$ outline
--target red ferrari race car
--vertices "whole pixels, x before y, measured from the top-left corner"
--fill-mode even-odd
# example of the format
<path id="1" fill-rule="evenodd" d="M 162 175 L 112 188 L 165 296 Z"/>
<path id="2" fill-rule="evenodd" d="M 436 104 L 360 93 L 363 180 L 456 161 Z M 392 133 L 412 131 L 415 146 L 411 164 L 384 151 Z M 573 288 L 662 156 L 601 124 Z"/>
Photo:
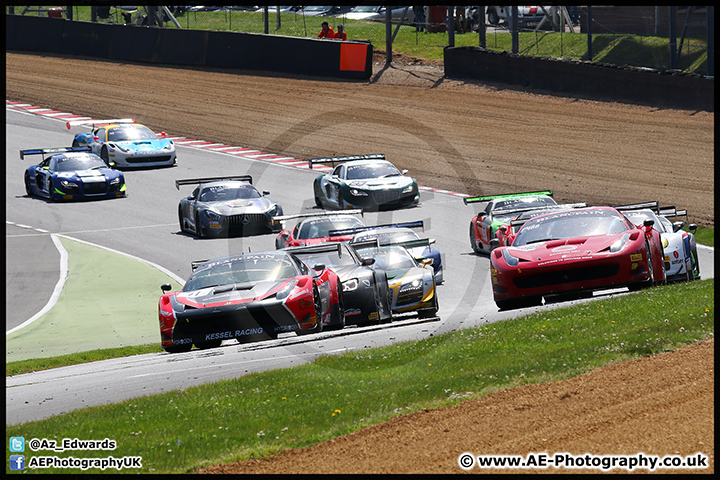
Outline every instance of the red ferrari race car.
<path id="1" fill-rule="evenodd" d="M 363 223 L 352 214 L 363 214 L 361 208 L 340 213 L 336 212 L 312 213 L 276 216 L 272 218 L 274 222 L 278 223 L 297 218 L 301 219 L 292 231 L 283 229 L 276 238 L 275 243 L 276 250 L 289 247 L 312 245 L 332 241 L 349 241 L 352 237 L 353 233 L 336 236 L 330 235 L 330 231 L 364 227 Z"/>
<path id="2" fill-rule="evenodd" d="M 510 240 L 510 246 L 497 246 L 490 254 L 492 283 L 494 300 L 501 310 L 540 305 L 543 297 L 585 293 L 606 288 L 627 287 L 631 290 L 652 286 L 666 281 L 663 258 L 662 242 L 658 231 L 654 229 L 652 219 L 637 227 L 617 210 L 610 207 L 590 207 L 546 214 L 528 220 Z"/>
<path id="3" fill-rule="evenodd" d="M 342 328 L 345 324 L 342 288 L 338 275 L 323 265 L 314 266 L 313 271 L 293 255 L 284 250 L 234 255 L 201 262 L 193 262 L 193 272 L 180 292 L 171 292 L 170 284 L 161 285 L 163 293 L 159 301 L 159 321 L 162 347 L 169 353 L 188 352 L 193 345 L 201 349 L 219 347 L 223 339 L 236 339 L 242 342 L 278 337 L 282 332 L 311 333 L 318 332 L 327 327 Z"/>
<path id="4" fill-rule="evenodd" d="M 482 251 L 491 252 L 490 240 L 494 239 L 499 228 L 510 224 L 511 220 L 524 211 L 540 208 L 550 205 L 555 205 L 556 201 L 552 197 L 553 191 L 536 191 L 497 195 L 470 197 L 463 198 L 464 204 L 481 203 L 482 210 L 471 219 L 469 233 L 471 247 L 476 254 Z"/>

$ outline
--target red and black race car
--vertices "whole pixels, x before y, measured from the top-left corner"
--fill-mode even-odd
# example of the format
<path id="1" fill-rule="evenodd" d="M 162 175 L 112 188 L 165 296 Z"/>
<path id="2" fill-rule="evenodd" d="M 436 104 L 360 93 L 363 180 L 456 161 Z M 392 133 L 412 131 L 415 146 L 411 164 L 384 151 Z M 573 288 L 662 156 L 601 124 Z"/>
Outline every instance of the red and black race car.
<path id="1" fill-rule="evenodd" d="M 543 297 L 589 292 L 606 288 L 625 287 L 633 290 L 665 282 L 662 241 L 651 219 L 640 226 L 635 225 L 616 209 L 609 207 L 590 207 L 546 214 L 530 219 L 510 239 L 510 246 L 497 246 L 498 239 L 492 241 L 496 246 L 490 254 L 492 283 L 494 300 L 501 310 L 537 305 L 541 304 Z"/>
<path id="2" fill-rule="evenodd" d="M 364 213 L 361 209 L 343 211 L 342 213 L 336 212 L 311 213 L 275 216 L 272 221 L 278 223 L 297 218 L 301 219 L 292 230 L 283 229 L 276 238 L 275 243 L 276 249 L 291 247 L 313 245 L 327 242 L 348 241 L 352 238 L 353 234 L 330 235 L 331 231 L 364 227 L 363 222 L 353 215 Z"/>
<path id="3" fill-rule="evenodd" d="M 342 286 L 336 273 L 322 265 L 318 265 L 312 270 L 296 257 L 284 250 L 241 254 L 193 263 L 193 272 L 180 292 L 171 292 L 170 284 L 161 285 L 163 293 L 159 301 L 159 318 L 162 347 L 169 353 L 189 352 L 193 344 L 200 349 L 218 347 L 224 339 L 236 339 L 241 342 L 274 338 L 284 332 L 309 333 L 318 332 L 325 328 L 341 328 L 345 325 Z"/>

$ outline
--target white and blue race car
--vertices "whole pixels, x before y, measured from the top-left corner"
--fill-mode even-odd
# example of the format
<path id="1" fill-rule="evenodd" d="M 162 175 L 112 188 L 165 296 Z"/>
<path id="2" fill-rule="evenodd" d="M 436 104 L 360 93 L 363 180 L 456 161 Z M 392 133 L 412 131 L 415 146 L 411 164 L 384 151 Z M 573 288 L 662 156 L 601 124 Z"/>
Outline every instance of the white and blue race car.
<path id="1" fill-rule="evenodd" d="M 693 232 L 697 229 L 697 225 L 693 224 L 688 225 L 690 232 L 682 230 L 686 222 L 678 221 L 673 223 L 666 217 L 688 215 L 685 210 L 679 211 L 672 207 L 660 207 L 657 201 L 642 203 L 617 207 L 624 215 L 636 225 L 642 225 L 646 219 L 651 219 L 654 223 L 653 228 L 659 231 L 661 237 L 667 281 L 690 281 L 700 278 L 699 262 L 697 254 L 697 247 L 695 237 Z"/>
<path id="2" fill-rule="evenodd" d="M 172 166 L 176 164 L 176 149 L 173 142 L 163 131 L 159 136 L 146 126 L 134 123 L 134 119 L 126 119 L 98 120 L 86 120 L 72 121 L 65 123 L 68 129 L 75 125 L 93 125 L 90 132 L 76 134 L 73 141 L 72 146 L 89 146 L 92 152 L 101 157 L 108 165 L 113 161 L 118 168 L 143 167 Z"/>

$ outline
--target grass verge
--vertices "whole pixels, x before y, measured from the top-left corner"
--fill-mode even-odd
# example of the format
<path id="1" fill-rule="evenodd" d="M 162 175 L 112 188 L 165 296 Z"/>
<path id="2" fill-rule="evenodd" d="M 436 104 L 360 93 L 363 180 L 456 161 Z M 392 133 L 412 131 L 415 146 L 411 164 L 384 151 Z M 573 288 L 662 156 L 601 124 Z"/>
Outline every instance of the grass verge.
<path id="1" fill-rule="evenodd" d="M 286 449 L 311 445 L 408 412 L 451 404 L 506 388 L 567 378 L 615 362 L 623 361 L 667 351 L 714 336 L 714 279 L 648 289 L 634 294 L 602 299 L 418 341 L 322 358 L 306 365 L 245 376 L 241 378 L 100 407 L 89 408 L 44 420 L 6 428 L 6 435 L 30 438 L 107 438 L 118 441 L 113 457 L 142 456 L 142 468 L 122 472 L 163 473 L 189 472 L 213 464 L 260 457 Z M 97 452 L 52 453 L 57 456 L 98 457 Z M 61 473 L 52 469 L 42 469 L 41 473 Z M 90 468 L 86 473 L 100 473 Z"/>

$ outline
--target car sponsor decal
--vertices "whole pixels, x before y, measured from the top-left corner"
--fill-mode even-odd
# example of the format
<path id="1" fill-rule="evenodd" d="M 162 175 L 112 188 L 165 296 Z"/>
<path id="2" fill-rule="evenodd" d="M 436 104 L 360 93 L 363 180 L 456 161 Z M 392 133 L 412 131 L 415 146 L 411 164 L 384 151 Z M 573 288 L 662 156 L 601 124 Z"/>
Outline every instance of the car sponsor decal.
<path id="1" fill-rule="evenodd" d="M 630 256 L 630 260 L 631 262 L 635 262 L 642 261 L 643 257 L 642 254 L 631 254 Z"/>

